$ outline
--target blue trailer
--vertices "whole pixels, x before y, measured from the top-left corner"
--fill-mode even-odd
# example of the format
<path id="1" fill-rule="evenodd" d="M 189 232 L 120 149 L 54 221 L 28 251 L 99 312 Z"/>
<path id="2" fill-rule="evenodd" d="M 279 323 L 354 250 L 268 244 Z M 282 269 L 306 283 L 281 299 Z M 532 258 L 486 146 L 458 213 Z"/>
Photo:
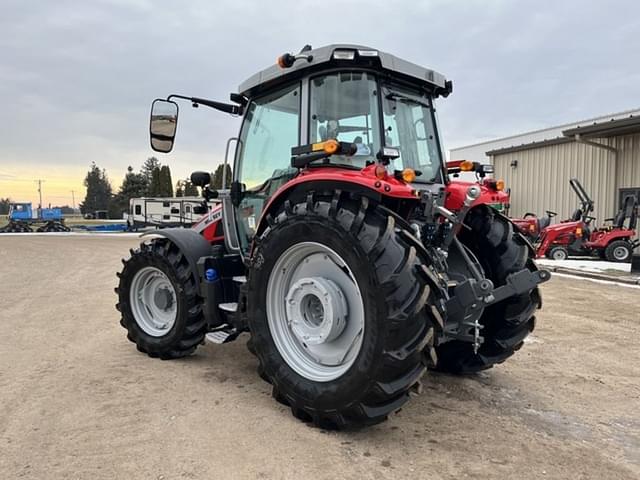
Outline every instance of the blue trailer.
<path id="1" fill-rule="evenodd" d="M 60 208 L 44 208 L 34 214 L 34 210 L 31 202 L 16 202 L 10 204 L 8 217 L 9 221 L 8 225 L 0 229 L 0 233 L 26 233 L 35 231 L 40 232 L 69 232 L 70 230 L 64 223 L 64 218 Z"/>

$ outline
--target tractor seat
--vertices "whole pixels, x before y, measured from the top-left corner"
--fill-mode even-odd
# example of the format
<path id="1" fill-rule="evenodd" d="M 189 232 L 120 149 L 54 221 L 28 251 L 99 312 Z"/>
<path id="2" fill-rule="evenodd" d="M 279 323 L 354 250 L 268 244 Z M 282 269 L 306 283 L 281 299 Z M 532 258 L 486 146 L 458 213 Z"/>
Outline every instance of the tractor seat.
<path id="1" fill-rule="evenodd" d="M 545 216 L 538 219 L 538 230 L 540 231 L 549 226 L 551 222 L 551 218 L 549 216 Z"/>
<path id="2" fill-rule="evenodd" d="M 571 221 L 579 221 L 582 217 L 583 213 L 581 209 L 579 208 L 573 212 L 573 213 L 571 217 Z"/>

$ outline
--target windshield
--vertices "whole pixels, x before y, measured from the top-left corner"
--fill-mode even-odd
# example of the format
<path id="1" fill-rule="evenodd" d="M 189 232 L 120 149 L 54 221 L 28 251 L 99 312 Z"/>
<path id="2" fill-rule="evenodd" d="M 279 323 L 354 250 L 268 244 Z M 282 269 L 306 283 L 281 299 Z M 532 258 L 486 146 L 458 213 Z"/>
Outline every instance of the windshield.
<path id="1" fill-rule="evenodd" d="M 340 72 L 311 78 L 310 93 L 310 143 L 332 139 L 356 144 L 357 150 L 353 156 L 333 155 L 328 162 L 361 169 L 376 160 L 376 156 L 383 145 L 398 149 L 400 157 L 390 162 L 389 170 L 399 170 L 411 168 L 422 173 L 415 182 L 441 182 L 441 156 L 438 142 L 431 97 L 420 91 L 393 85 L 379 85 L 374 75 L 364 72 Z"/>
<path id="2" fill-rule="evenodd" d="M 419 182 L 436 182 L 440 180 L 441 172 L 441 156 L 437 136 L 431 99 L 420 92 L 393 86 L 384 86 L 382 103 L 383 107 L 384 131 L 385 146 L 397 148 L 400 154 L 399 158 L 392 161 L 393 168 L 399 170 L 409 167 L 422 173 L 415 181 Z"/>

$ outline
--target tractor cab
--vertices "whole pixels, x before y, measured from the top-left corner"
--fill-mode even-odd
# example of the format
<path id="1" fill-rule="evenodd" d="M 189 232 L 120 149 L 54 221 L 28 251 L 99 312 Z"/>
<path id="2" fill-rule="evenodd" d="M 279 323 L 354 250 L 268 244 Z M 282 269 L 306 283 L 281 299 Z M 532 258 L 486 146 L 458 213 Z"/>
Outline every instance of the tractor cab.
<path id="1" fill-rule="evenodd" d="M 450 94 L 453 85 L 440 74 L 371 48 L 353 45 L 332 45 L 314 50 L 305 48 L 297 55 L 285 54 L 273 65 L 254 75 L 239 86 L 239 93 L 230 95 L 235 105 L 190 98 L 194 105 L 201 104 L 244 115 L 239 136 L 230 140 L 235 146 L 233 180 L 228 198 L 223 194 L 227 248 L 247 255 L 253 238 L 263 228 L 262 213 L 278 191 L 298 176 L 306 176 L 305 181 L 315 176 L 336 188 L 342 180 L 356 182 L 392 196 L 415 200 L 417 190 L 437 191 L 447 180 L 433 99 Z M 171 97 L 167 101 L 155 100 L 152 113 L 152 147 L 162 146 L 162 151 L 169 151 L 172 146 L 178 110 Z M 175 112 L 175 116 L 167 117 L 166 112 Z M 336 146 L 342 146 L 340 151 L 330 150 Z"/>
<path id="2" fill-rule="evenodd" d="M 32 220 L 33 216 L 32 204 L 24 202 L 20 203 L 10 203 L 8 217 L 11 220 L 21 221 L 19 220 L 25 221 Z"/>

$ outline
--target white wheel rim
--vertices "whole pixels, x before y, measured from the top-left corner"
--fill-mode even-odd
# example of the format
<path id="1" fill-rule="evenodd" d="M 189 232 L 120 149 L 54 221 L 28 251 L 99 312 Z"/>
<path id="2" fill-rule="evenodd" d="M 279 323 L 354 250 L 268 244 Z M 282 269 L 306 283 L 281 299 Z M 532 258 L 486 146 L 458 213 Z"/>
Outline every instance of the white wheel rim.
<path id="1" fill-rule="evenodd" d="M 553 252 L 553 259 L 556 260 L 564 260 L 566 257 L 565 252 L 561 250 L 555 250 L 557 251 Z"/>
<path id="2" fill-rule="evenodd" d="M 629 252 L 627 248 L 623 246 L 617 246 L 613 251 L 613 257 L 617 260 L 624 260 L 628 258 L 629 254 Z"/>
<path id="3" fill-rule="evenodd" d="M 354 363 L 361 349 L 365 323 L 364 306 L 357 280 L 345 262 L 335 251 L 324 245 L 313 242 L 302 242 L 287 249 L 278 259 L 269 276 L 266 295 L 266 309 L 269 330 L 278 351 L 288 366 L 300 375 L 312 381 L 323 382 L 331 381 L 345 374 Z"/>
<path id="4" fill-rule="evenodd" d="M 135 321 L 146 334 L 155 337 L 165 336 L 174 326 L 177 316 L 177 296 L 173 285 L 165 273 L 155 267 L 144 267 L 135 274 L 130 287 L 130 304 Z"/>

